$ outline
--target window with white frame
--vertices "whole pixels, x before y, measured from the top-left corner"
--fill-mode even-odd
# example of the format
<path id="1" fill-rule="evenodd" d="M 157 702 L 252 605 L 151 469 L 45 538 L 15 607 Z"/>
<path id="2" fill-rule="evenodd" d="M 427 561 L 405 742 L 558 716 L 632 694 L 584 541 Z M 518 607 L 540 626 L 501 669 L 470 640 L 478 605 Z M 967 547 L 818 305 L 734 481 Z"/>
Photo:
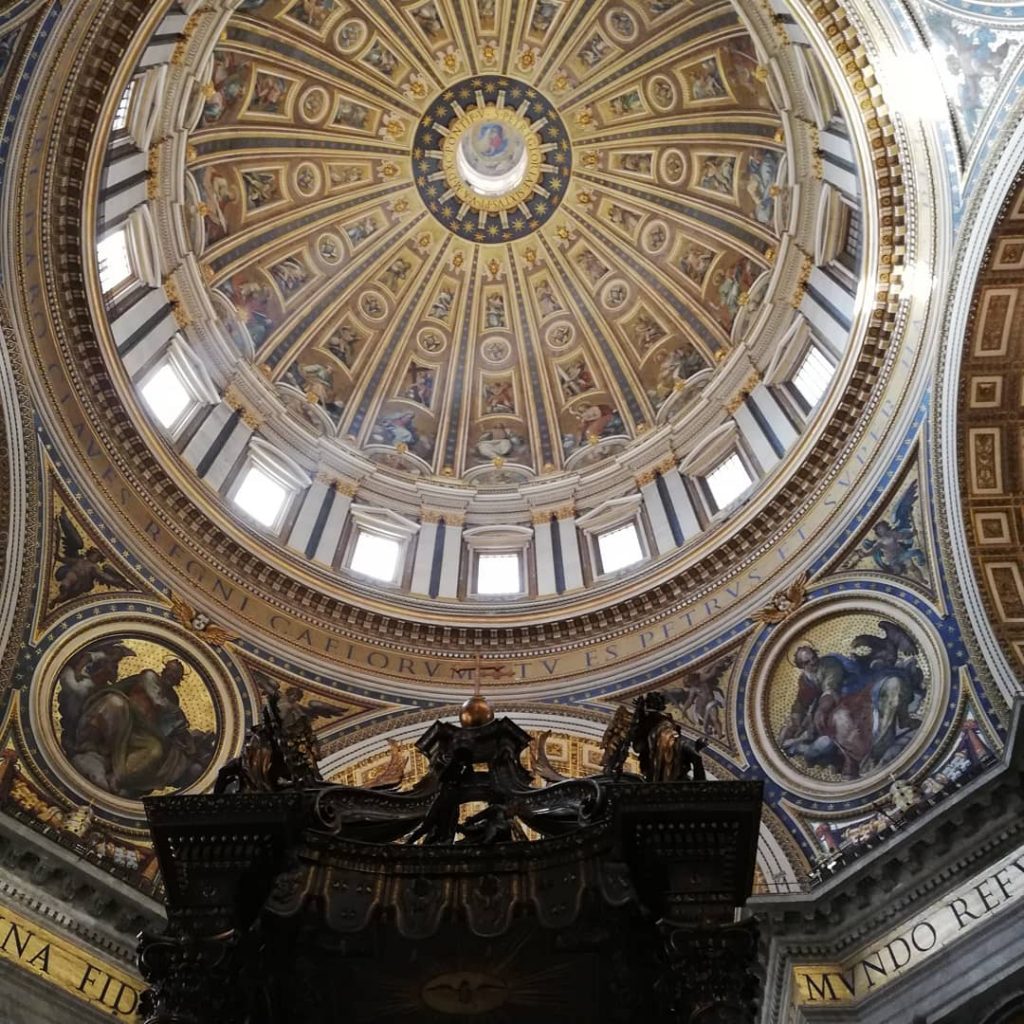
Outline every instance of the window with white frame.
<path id="1" fill-rule="evenodd" d="M 97 243 L 97 257 L 100 282 L 104 294 L 109 294 L 121 286 L 133 276 L 133 272 L 129 254 L 126 229 L 122 228 L 108 233 Z"/>
<path id="2" fill-rule="evenodd" d="M 236 508 L 257 524 L 274 533 L 281 528 L 293 499 L 298 491 L 309 485 L 309 478 L 298 465 L 260 436 L 250 437 L 246 459 L 229 492 L 229 499 Z"/>
<path id="3" fill-rule="evenodd" d="M 241 482 L 234 495 L 234 502 L 238 508 L 264 527 L 271 528 L 279 521 L 289 496 L 289 490 L 264 469 L 257 465 L 250 465 L 244 472 Z"/>
<path id="4" fill-rule="evenodd" d="M 596 535 L 602 573 L 612 573 L 643 561 L 644 553 L 635 521 Z"/>
<path id="5" fill-rule="evenodd" d="M 360 529 L 357 533 L 349 566 L 352 571 L 364 575 L 381 582 L 394 582 L 402 549 L 401 543 L 396 539 L 375 534 Z"/>
<path id="6" fill-rule="evenodd" d="M 185 428 L 195 411 L 204 406 L 216 403 L 220 398 L 202 362 L 195 357 L 188 343 L 181 334 L 175 334 L 157 362 L 146 367 L 136 380 L 143 401 L 158 424 L 173 438 L 177 438 Z"/>
<path id="7" fill-rule="evenodd" d="M 520 553 L 481 553 L 477 556 L 475 592 L 479 594 L 496 596 L 517 594 L 523 591 L 522 559 Z"/>
<path id="8" fill-rule="evenodd" d="M 177 371 L 169 362 L 165 362 L 145 380 L 140 390 L 143 398 L 153 415 L 163 428 L 172 432 L 195 403 L 194 397 Z"/>
<path id="9" fill-rule="evenodd" d="M 462 538 L 467 547 L 469 556 L 465 587 L 467 594 L 484 597 L 509 597 L 526 593 L 528 588 L 527 555 L 533 540 L 533 530 L 527 527 L 508 525 L 473 527 L 463 530 Z"/>
<path id="10" fill-rule="evenodd" d="M 344 565 L 351 572 L 379 583 L 391 584 L 399 582 L 402 575 L 407 551 L 419 529 L 418 524 L 401 516 L 390 509 L 353 504 L 348 513 L 354 525 Z"/>
<path id="11" fill-rule="evenodd" d="M 792 384 L 809 408 L 814 408 L 825 394 L 831 381 L 834 371 L 832 364 L 816 345 L 811 345 L 807 350 L 792 379 Z"/>
<path id="12" fill-rule="evenodd" d="M 116 132 L 126 130 L 128 122 L 128 115 L 132 96 L 135 86 L 136 80 L 134 79 L 128 83 L 122 94 L 115 111 L 112 123 L 112 131 Z"/>
<path id="13" fill-rule="evenodd" d="M 585 539 L 592 576 L 596 578 L 613 574 L 627 569 L 646 559 L 648 554 L 641 523 L 642 496 L 638 493 L 609 500 L 577 518 L 577 526 Z"/>
<path id="14" fill-rule="evenodd" d="M 733 452 L 707 473 L 705 480 L 717 510 L 725 508 L 743 494 L 752 485 L 753 480 L 747 468 L 738 454 Z"/>

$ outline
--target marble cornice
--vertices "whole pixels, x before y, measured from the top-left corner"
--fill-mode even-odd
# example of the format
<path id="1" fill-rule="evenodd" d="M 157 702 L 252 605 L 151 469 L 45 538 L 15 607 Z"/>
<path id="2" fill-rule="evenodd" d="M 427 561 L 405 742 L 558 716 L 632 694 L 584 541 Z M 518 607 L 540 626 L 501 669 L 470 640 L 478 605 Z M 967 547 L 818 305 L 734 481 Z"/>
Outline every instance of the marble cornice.
<path id="1" fill-rule="evenodd" d="M 81 851 L 67 849 L 5 813 L 0 813 L 0 901 L 28 911 L 83 943 L 134 968 L 136 937 L 141 929 L 161 926 L 164 917 L 162 905 L 83 858 Z"/>

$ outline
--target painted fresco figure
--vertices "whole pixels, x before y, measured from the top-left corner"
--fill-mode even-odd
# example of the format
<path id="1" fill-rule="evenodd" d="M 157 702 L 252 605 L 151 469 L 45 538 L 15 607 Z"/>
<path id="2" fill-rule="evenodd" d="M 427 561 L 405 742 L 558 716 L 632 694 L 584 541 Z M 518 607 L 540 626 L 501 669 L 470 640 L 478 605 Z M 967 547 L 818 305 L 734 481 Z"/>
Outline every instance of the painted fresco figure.
<path id="1" fill-rule="evenodd" d="M 495 294 L 490 294 L 486 296 L 485 305 L 485 323 L 488 328 L 504 328 L 506 325 L 505 304 L 504 299 L 501 295 Z"/>
<path id="2" fill-rule="evenodd" d="M 114 795 L 134 799 L 167 787 L 183 788 L 198 779 L 209 763 L 216 745 L 216 735 L 192 729 L 176 693 L 185 675 L 185 667 L 177 657 L 168 659 L 159 673 L 149 668 L 122 679 L 117 678 L 120 661 L 135 653 L 129 646 L 117 642 L 93 645 L 70 662 L 61 673 L 62 690 L 57 702 L 62 724 L 62 744 L 73 765 L 85 778 Z"/>
<path id="3" fill-rule="evenodd" d="M 99 584 L 126 590 L 132 589 L 129 581 L 113 567 L 105 564 L 106 556 L 95 547 L 88 547 L 64 510 L 58 515 L 58 525 L 60 533 L 60 546 L 57 558 L 59 564 L 54 573 L 58 586 L 58 594 L 51 600 L 51 607 L 89 593 Z"/>
<path id="4" fill-rule="evenodd" d="M 921 722 L 914 714 L 925 694 L 925 679 L 918 661 L 918 645 L 904 629 L 889 620 L 879 621 L 882 637 L 863 633 L 853 638 L 851 655 L 834 652 L 822 655 L 810 643 L 798 646 L 792 662 L 799 672 L 796 692 L 788 718 L 776 739 L 787 756 L 803 758 L 808 765 L 823 765 L 839 773 L 845 779 L 856 779 L 866 772 L 892 761 L 904 749 Z"/>
<path id="5" fill-rule="evenodd" d="M 580 50 L 577 55 L 583 64 L 588 68 L 594 68 L 610 51 L 610 45 L 596 32 Z"/>
<path id="6" fill-rule="evenodd" d="M 863 542 L 864 555 L 870 555 L 880 569 L 898 576 L 906 577 L 924 585 L 928 582 L 923 569 L 927 564 L 927 557 L 919 545 L 913 519 L 913 512 L 918 496 L 918 484 L 915 480 L 906 490 L 895 508 L 892 523 L 885 519 L 880 520 L 874 527 L 876 537 Z"/>
<path id="7" fill-rule="evenodd" d="M 733 657 L 726 657 L 688 673 L 682 678 L 678 689 L 664 691 L 666 698 L 672 701 L 686 721 L 710 738 L 722 738 L 726 734 L 723 722 L 726 699 L 721 680 L 733 663 Z"/>

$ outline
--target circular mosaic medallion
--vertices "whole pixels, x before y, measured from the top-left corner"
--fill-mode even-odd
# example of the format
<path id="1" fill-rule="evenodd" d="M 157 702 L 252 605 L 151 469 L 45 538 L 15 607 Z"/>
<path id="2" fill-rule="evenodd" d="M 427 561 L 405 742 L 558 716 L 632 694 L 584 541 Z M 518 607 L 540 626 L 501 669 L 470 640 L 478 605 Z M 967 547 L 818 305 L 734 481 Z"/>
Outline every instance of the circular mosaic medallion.
<path id="1" fill-rule="evenodd" d="M 85 796 L 90 803 L 121 813 L 137 813 L 137 801 L 148 795 L 184 790 L 197 791 L 211 784 L 218 765 L 236 745 L 244 709 L 217 659 L 210 652 L 162 622 L 147 619 L 131 620 L 105 618 L 76 631 L 54 646 L 38 667 L 31 691 L 30 716 L 46 762 L 72 791 Z"/>
<path id="2" fill-rule="evenodd" d="M 485 339 L 481 347 L 481 355 L 486 362 L 496 365 L 504 362 L 511 356 L 511 345 L 509 341 L 503 338 L 497 337 Z"/>
<path id="3" fill-rule="evenodd" d="M 413 156 L 417 187 L 429 211 L 450 231 L 477 242 L 513 240 L 532 233 L 550 217 L 563 199 L 571 170 L 571 148 L 565 126 L 554 107 L 531 86 L 503 76 L 482 76 L 458 83 L 443 93 L 421 120 L 414 139 Z"/>
<path id="4" fill-rule="evenodd" d="M 901 770 L 929 744 L 949 698 L 949 678 L 941 646 L 931 626 L 909 606 L 863 595 L 856 600 L 835 601 L 798 616 L 771 638 L 750 677 L 756 680 L 748 699 L 748 727 L 765 767 L 794 793 L 834 798 L 837 789 L 851 795 Z"/>

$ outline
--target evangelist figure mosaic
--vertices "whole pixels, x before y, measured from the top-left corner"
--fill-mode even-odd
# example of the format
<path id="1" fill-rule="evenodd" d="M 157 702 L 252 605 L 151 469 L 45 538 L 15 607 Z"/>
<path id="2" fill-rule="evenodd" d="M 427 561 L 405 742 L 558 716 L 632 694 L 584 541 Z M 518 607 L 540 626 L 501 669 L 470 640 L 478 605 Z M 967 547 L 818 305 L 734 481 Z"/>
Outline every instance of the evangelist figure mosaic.
<path id="1" fill-rule="evenodd" d="M 209 766 L 216 748 L 216 715 L 207 682 L 184 656 L 163 643 L 134 636 L 114 636 L 90 643 L 70 657 L 60 670 L 53 700 L 55 724 L 62 750 L 81 778 L 115 796 L 136 799 L 149 794 L 186 787 L 200 778 Z"/>
<path id="2" fill-rule="evenodd" d="M 930 671 L 919 644 L 906 628 L 889 619 L 873 620 L 868 614 L 852 614 L 811 627 L 790 644 L 786 661 L 774 671 L 768 692 L 776 743 L 784 756 L 803 773 L 824 781 L 855 780 L 889 766 L 915 738 L 929 694 Z"/>

